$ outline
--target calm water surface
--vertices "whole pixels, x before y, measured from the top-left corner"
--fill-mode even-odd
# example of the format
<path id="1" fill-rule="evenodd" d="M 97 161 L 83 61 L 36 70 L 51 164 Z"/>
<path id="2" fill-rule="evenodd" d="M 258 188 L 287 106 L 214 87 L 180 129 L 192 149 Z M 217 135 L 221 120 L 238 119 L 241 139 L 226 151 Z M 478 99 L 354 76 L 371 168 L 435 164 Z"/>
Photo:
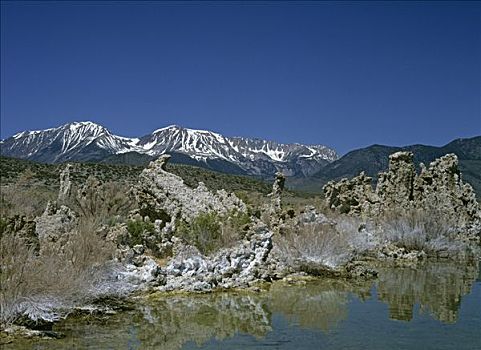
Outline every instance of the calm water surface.
<path id="1" fill-rule="evenodd" d="M 215 293 L 207 295 L 189 296 L 171 296 L 137 303 L 133 310 L 122 312 L 104 319 L 70 319 L 56 326 L 56 330 L 66 334 L 66 338 L 59 340 L 40 340 L 6 345 L 12 349 L 241 349 L 467 349 L 481 350 L 481 278 L 478 264 L 465 266 L 443 263 L 430 264 L 417 268 L 381 268 L 378 280 L 353 284 L 345 281 L 321 280 L 300 285 L 273 284 L 269 291 L 260 293 L 244 292 Z"/>

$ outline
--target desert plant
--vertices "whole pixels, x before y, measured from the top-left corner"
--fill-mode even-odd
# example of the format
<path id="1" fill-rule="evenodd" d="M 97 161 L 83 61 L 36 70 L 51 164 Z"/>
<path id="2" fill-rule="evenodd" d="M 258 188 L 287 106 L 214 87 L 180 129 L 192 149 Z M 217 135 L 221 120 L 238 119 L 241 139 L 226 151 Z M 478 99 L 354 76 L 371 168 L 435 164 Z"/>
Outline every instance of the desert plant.
<path id="1" fill-rule="evenodd" d="M 202 254 L 210 254 L 215 252 L 222 248 L 230 247 L 243 238 L 244 232 L 248 229 L 248 225 L 251 221 L 250 216 L 246 213 L 237 211 L 234 211 L 221 215 L 215 212 L 202 213 L 193 219 L 190 224 L 182 220 L 177 220 L 176 225 L 176 235 L 184 239 L 188 243 L 197 247 Z"/>
<path id="2" fill-rule="evenodd" d="M 130 191 L 128 186 L 122 183 L 108 182 L 102 183 L 92 176 L 89 176 L 83 185 L 78 189 L 73 185 L 70 195 L 64 204 L 71 208 L 81 216 L 89 220 L 93 220 L 97 223 L 108 223 L 112 217 L 125 217 L 130 210 L 133 209 L 133 202 L 129 195 Z"/>
<path id="3" fill-rule="evenodd" d="M 458 249 L 460 245 L 454 240 L 457 234 L 454 222 L 440 211 L 435 209 L 429 209 L 425 210 L 417 209 L 411 209 L 409 210 L 400 210 L 388 212 L 383 215 L 381 219 L 381 237 L 388 243 L 392 243 L 409 251 L 415 250 L 420 251 L 424 251 L 429 254 L 439 251 L 453 248 Z"/>
<path id="4" fill-rule="evenodd" d="M 22 315 L 26 315 L 33 320 L 40 319 L 54 320 L 59 317 L 57 310 L 66 308 L 83 303 L 103 295 L 107 289 L 112 292 L 105 282 L 112 271 L 112 265 L 110 261 L 114 248 L 113 244 L 108 242 L 98 233 L 94 222 L 81 220 L 78 226 L 67 235 L 66 240 L 55 242 L 45 243 L 39 254 L 35 254 L 22 237 L 9 233 L 4 233 L 0 239 L 0 255 L 1 259 L 0 282 L 0 323 L 4 324 L 13 322 Z M 118 293 L 123 290 L 118 288 Z"/>
<path id="5" fill-rule="evenodd" d="M 28 279 L 35 256 L 34 250 L 28 246 L 22 238 L 13 234 L 2 234 L 0 240 L 0 323 L 9 323 L 15 320 L 17 316 L 17 307 L 28 293 Z"/>
<path id="6" fill-rule="evenodd" d="M 10 217 L 16 215 L 26 216 L 27 217 L 32 218 L 41 214 L 45 208 L 48 201 L 54 199 L 56 195 L 55 190 L 41 183 L 36 180 L 36 174 L 28 168 L 17 177 L 15 182 L 5 185 L 0 186 L 0 216 L 4 217 Z"/>
<path id="7" fill-rule="evenodd" d="M 220 221 L 221 227 L 221 233 L 217 244 L 218 248 L 229 247 L 237 243 L 240 239 L 244 238 L 245 232 L 249 229 L 249 225 L 251 222 L 251 218 L 248 213 L 236 211 L 233 211 L 223 216 Z"/>
<path id="8" fill-rule="evenodd" d="M 205 213 L 202 213 L 195 217 L 189 225 L 184 222 L 179 223 L 177 230 L 178 235 L 187 241 L 188 243 L 197 247 L 202 254 L 207 254 L 215 250 L 218 245 L 218 241 L 221 235 L 221 226 L 218 214 L 214 212 L 209 212 Z"/>
<path id="9" fill-rule="evenodd" d="M 144 238 L 145 234 L 150 234 L 154 233 L 154 225 L 150 222 L 146 222 L 142 220 L 127 220 L 127 230 L 129 234 L 126 240 L 120 243 L 132 246 L 139 244 L 144 244 Z"/>
<path id="10" fill-rule="evenodd" d="M 279 250 L 280 254 L 288 260 L 291 265 L 295 265 L 299 263 L 311 263 L 324 265 L 330 267 L 335 267 L 343 263 L 348 261 L 351 255 L 351 249 L 348 241 L 346 235 L 340 232 L 333 226 L 329 224 L 317 223 L 306 223 L 308 224 L 293 225 L 285 229 L 283 233 L 275 236 L 274 241 L 274 246 Z"/>

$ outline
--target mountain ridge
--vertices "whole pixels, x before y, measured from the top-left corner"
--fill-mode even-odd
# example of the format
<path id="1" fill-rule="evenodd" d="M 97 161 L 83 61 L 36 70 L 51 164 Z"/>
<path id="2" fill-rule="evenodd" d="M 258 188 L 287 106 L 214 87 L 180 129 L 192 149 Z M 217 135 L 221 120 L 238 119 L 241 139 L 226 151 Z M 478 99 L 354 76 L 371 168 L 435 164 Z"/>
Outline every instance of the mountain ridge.
<path id="1" fill-rule="evenodd" d="M 337 159 L 337 153 L 332 149 L 323 145 L 304 145 L 297 143 L 285 144 L 274 141 L 241 137 L 227 137 L 211 131 L 193 129 L 172 125 L 155 130 L 151 133 L 138 138 L 131 138 L 115 135 L 99 124 L 88 122 L 74 122 L 43 130 L 24 131 L 1 141 L 1 155 L 49 163 L 59 163 L 67 161 L 85 161 L 108 162 L 120 158 L 123 153 L 130 153 L 130 161 L 136 161 L 133 152 L 138 153 L 138 158 L 149 160 L 145 155 L 155 157 L 165 153 L 172 153 L 191 158 L 194 163 L 216 170 L 231 169 L 236 168 L 236 172 L 263 177 L 272 177 L 276 171 L 282 171 L 288 176 L 308 176 L 318 171 L 327 163 Z"/>
<path id="2" fill-rule="evenodd" d="M 387 170 L 388 167 L 389 155 L 395 152 L 402 151 L 409 151 L 414 153 L 414 161 L 419 172 L 419 164 L 423 163 L 427 165 L 434 160 L 449 153 L 453 153 L 457 155 L 459 163 L 459 168 L 464 179 L 473 186 L 478 196 L 481 196 L 481 135 L 469 138 L 458 138 L 442 146 L 433 146 L 418 144 L 399 147 L 375 144 L 370 146 L 350 151 L 338 159 L 325 165 L 322 169 L 311 177 L 306 179 L 292 179 L 289 184 L 295 188 L 313 192 L 321 192 L 324 184 L 331 180 L 339 180 L 343 178 L 351 178 L 358 175 L 363 170 L 367 176 L 373 177 L 376 182 L 378 173 Z"/>

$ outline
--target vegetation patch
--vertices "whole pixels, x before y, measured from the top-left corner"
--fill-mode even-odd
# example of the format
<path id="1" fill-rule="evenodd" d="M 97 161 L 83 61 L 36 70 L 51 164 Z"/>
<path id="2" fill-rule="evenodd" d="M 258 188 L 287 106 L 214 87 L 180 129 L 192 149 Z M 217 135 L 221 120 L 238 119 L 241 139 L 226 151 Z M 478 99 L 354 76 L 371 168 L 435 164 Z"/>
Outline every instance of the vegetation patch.
<path id="1" fill-rule="evenodd" d="M 178 220 L 176 224 L 176 235 L 182 238 L 188 243 L 198 248 L 203 255 L 208 255 L 219 250 L 219 249 L 231 246 L 243 238 L 243 234 L 251 220 L 247 213 L 234 212 L 224 215 L 220 215 L 214 212 L 200 213 L 190 224 L 182 220 Z"/>

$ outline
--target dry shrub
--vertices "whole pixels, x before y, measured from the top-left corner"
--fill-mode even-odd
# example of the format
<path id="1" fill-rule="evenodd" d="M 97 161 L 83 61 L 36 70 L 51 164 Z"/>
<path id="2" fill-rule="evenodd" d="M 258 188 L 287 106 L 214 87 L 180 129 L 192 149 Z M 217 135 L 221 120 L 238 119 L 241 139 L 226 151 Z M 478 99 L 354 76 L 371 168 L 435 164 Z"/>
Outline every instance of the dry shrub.
<path id="1" fill-rule="evenodd" d="M 3 234 L 0 238 L 0 323 L 11 323 L 15 318 L 17 313 L 16 306 L 22 302 L 28 288 L 27 284 L 32 268 L 32 263 L 35 258 L 35 254 L 33 248 L 29 248 L 24 239 L 12 234 Z"/>
<path id="2" fill-rule="evenodd" d="M 408 210 L 401 210 L 389 212 L 382 217 L 381 229 L 380 236 L 384 243 L 390 243 L 410 251 L 424 251 L 428 256 L 435 257 L 458 259 L 463 260 L 470 259 L 476 255 L 476 247 L 458 238 L 461 234 L 456 227 L 455 219 L 443 214 L 441 210 L 433 209 L 412 209 Z"/>
<path id="3" fill-rule="evenodd" d="M 220 247 L 224 247 L 228 248 L 233 246 L 241 240 L 244 236 L 249 227 L 251 220 L 250 216 L 246 213 L 234 211 L 225 216 L 225 220 L 221 220 Z"/>
<path id="4" fill-rule="evenodd" d="M 435 254 L 441 251 L 445 251 L 450 255 L 458 253 L 466 249 L 465 245 L 456 240 L 457 232 L 455 222 L 440 211 L 435 209 L 410 209 L 406 210 L 391 211 L 386 213 L 380 218 L 382 230 L 381 236 L 385 242 L 392 243 L 409 251 L 414 250 Z"/>
<path id="5" fill-rule="evenodd" d="M 372 222 L 364 220 L 359 217 L 342 214 L 336 214 L 336 228 L 348 241 L 354 255 L 357 256 L 361 256 L 376 248 L 379 244 L 379 237 L 374 234 L 375 230 L 375 226 Z"/>
<path id="6" fill-rule="evenodd" d="M 335 267 L 349 260 L 351 254 L 351 250 L 346 234 L 340 232 L 333 226 L 329 224 L 311 223 L 290 227 L 283 235 L 277 235 L 274 239 L 274 244 L 280 252 L 282 256 L 289 260 L 290 265 L 298 263 L 310 263 L 321 264 L 330 267 Z"/>
<path id="7" fill-rule="evenodd" d="M 5 185 L 0 187 L 0 216 L 5 217 L 10 217 L 16 215 L 24 216 L 32 218 L 41 214 L 45 208 L 48 201 L 55 199 L 56 193 L 52 188 L 40 183 L 36 180 L 35 175 L 31 170 L 28 169 L 21 174 L 20 174 L 16 182 L 11 184 Z"/>
<path id="8" fill-rule="evenodd" d="M 110 269 L 109 264 L 114 247 L 96 232 L 96 227 L 92 221 L 82 221 L 68 236 L 66 240 L 62 240 L 63 244 L 56 242 L 43 246 L 39 255 L 35 255 L 22 238 L 10 233 L 3 234 L 0 240 L 1 261 L 0 288 L 1 293 L 0 302 L 1 309 L 0 316 L 0 323 L 11 323 L 23 314 L 34 320 L 42 319 L 49 320 L 56 320 L 59 316 L 58 310 L 66 309 L 75 305 L 79 305 L 102 295 L 107 288 L 103 284 Z"/>
<path id="9" fill-rule="evenodd" d="M 97 223 L 105 223 L 114 216 L 126 217 L 129 211 L 133 209 L 133 205 L 134 201 L 130 197 L 130 189 L 126 184 L 113 182 L 109 182 L 101 183 L 91 175 L 86 181 L 83 186 L 77 189 L 76 186 L 72 186 L 71 192 L 65 203 L 60 203 L 66 205 L 72 209 L 81 216 Z"/>

